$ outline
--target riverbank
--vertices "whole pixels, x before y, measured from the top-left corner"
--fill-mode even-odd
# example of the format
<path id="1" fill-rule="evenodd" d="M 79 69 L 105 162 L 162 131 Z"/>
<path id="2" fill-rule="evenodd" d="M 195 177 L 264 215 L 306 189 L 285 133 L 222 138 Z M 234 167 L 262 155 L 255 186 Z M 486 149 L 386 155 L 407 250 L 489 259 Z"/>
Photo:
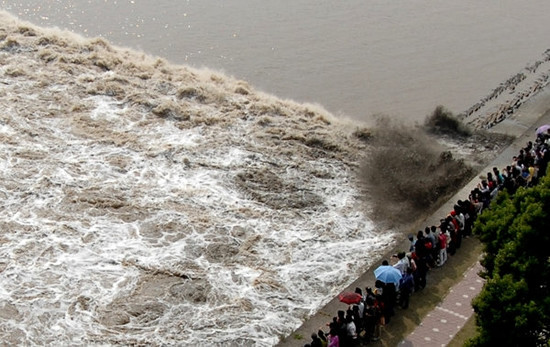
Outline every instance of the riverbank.
<path id="1" fill-rule="evenodd" d="M 481 253 L 481 246 L 476 238 L 465 239 L 463 246 L 444 268 L 432 270 L 428 275 L 428 285 L 421 294 L 411 297 L 411 307 L 407 311 L 402 310 L 398 311 L 395 318 L 384 330 L 381 341 L 371 345 L 390 346 L 395 346 L 414 330 L 428 312 L 434 308 L 452 286 L 460 281 L 463 273 L 477 261 Z M 480 175 L 490 171 L 494 166 L 501 168 L 509 164 L 511 159 L 527 142 L 535 139 L 535 129 L 539 126 L 550 122 L 550 88 L 545 88 L 525 102 L 513 113 L 488 130 L 492 132 L 511 135 L 515 137 L 513 143 L 498 154 L 484 169 L 479 171 Z M 315 314 L 307 319 L 300 327 L 287 337 L 280 341 L 279 346 L 302 346 L 310 341 L 310 335 L 331 320 L 338 310 L 344 310 L 348 307 L 335 297 Z M 438 224 L 441 217 L 447 215 L 457 200 L 466 198 L 471 190 L 479 183 L 479 178 L 475 177 L 451 198 L 432 214 L 411 224 L 410 229 L 411 233 L 427 225 Z M 408 241 L 403 234 L 403 240 L 387 252 L 372 267 L 343 291 L 352 290 L 357 287 L 363 288 L 373 285 L 375 281 L 373 271 L 383 259 L 389 259 L 392 254 L 399 250 L 408 249 Z"/>

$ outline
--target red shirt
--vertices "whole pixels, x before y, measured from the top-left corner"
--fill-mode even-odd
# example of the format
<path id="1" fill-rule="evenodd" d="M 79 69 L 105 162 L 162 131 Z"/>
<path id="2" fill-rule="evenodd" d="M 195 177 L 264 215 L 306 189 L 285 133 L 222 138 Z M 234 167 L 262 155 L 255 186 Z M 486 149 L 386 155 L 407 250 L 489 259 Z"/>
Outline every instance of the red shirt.
<path id="1" fill-rule="evenodd" d="M 438 239 L 439 237 L 439 245 L 440 249 L 445 249 L 447 246 L 447 237 L 444 233 L 440 233 Z"/>

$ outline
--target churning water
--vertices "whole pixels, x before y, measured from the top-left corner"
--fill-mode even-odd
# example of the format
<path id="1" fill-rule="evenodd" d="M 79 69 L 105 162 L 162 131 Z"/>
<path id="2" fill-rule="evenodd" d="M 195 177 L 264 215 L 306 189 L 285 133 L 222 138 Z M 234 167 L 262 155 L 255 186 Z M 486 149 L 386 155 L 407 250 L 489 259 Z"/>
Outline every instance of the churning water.
<path id="1" fill-rule="evenodd" d="M 273 345 L 356 277 L 394 240 L 392 231 L 378 232 L 365 215 L 355 173 L 366 146 L 352 131 L 319 107 L 284 101 L 257 91 L 256 87 L 287 97 L 321 103 L 329 109 L 363 120 L 366 114 L 384 112 L 404 118 L 422 119 L 439 102 L 461 112 L 548 48 L 547 1 L 449 4 L 433 8 L 433 2 L 346 1 L 340 5 L 330 1 L 255 2 L 241 1 L 228 2 L 200 1 L 87 1 L 84 9 L 73 1 L 1 1 L 1 7 L 45 25 L 58 25 L 166 57 L 174 62 L 211 66 L 252 82 L 255 87 L 217 72 L 178 66 L 128 49 L 118 49 L 103 41 L 31 26 L 4 13 L 0 14 L 0 198 L 0 340 L 7 344 L 86 345 L 96 344 Z M 455 35 L 456 41 L 434 39 Z"/>
<path id="2" fill-rule="evenodd" d="M 0 40 L 0 192 L 2 208 L 0 219 L 0 340 L 8 344 L 86 345 L 93 344 L 241 344 L 273 345 L 365 269 L 392 240 L 392 232 L 379 234 L 364 214 L 354 172 L 365 145 L 346 128 L 312 106 L 284 102 L 256 91 L 245 83 L 208 71 L 177 66 L 130 51 L 118 50 L 100 40 L 89 41 L 75 35 L 37 28 L 6 15 L 1 15 Z"/>

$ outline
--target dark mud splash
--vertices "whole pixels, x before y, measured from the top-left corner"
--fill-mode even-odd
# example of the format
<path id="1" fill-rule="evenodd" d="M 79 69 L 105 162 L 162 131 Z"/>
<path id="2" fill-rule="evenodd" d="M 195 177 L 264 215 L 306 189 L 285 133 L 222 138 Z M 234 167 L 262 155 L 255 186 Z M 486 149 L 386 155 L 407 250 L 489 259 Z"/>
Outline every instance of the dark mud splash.
<path id="1" fill-rule="evenodd" d="M 359 174 L 362 181 L 366 196 L 372 207 L 370 215 L 376 222 L 390 228 L 404 227 L 433 210 L 435 206 L 446 200 L 474 176 L 479 169 L 487 164 L 494 153 L 498 152 L 512 141 L 512 137 L 469 128 L 442 106 L 438 106 L 422 126 L 408 126 L 397 124 L 386 117 L 380 118 L 372 132 L 372 136 L 368 139 L 370 152 L 363 163 Z"/>

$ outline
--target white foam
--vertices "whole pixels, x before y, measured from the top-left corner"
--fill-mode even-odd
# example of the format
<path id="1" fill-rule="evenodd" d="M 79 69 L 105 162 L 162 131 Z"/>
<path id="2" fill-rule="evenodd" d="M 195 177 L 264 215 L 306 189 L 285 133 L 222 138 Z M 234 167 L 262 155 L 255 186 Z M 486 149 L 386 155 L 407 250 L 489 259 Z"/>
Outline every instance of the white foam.
<path id="1" fill-rule="evenodd" d="M 312 313 L 354 279 L 374 259 L 368 258 L 392 242 L 394 235 L 390 232 L 380 236 L 362 211 L 353 171 L 337 159 L 300 160 L 300 154 L 280 155 L 281 149 L 265 147 L 252 116 L 235 120 L 226 127 L 193 126 L 179 127 L 172 120 L 153 116 L 146 107 L 133 106 L 107 95 L 83 96 L 56 83 L 41 89 L 36 84 L 10 79 L 4 91 L 21 102 L 15 106 L 0 102 L 4 110 L 0 133 L 11 140 L 0 142 L 0 192 L 2 199 L 0 259 L 0 298 L 16 310 L 12 320 L 0 321 L 0 339 L 15 344 L 129 344 L 134 343 L 171 344 L 184 340 L 190 344 L 227 343 L 236 337 L 244 344 L 272 345 L 299 325 L 303 317 Z M 276 173 L 281 182 L 293 182 L 292 194 L 311 194 L 321 197 L 319 204 L 302 208 L 277 208 L 254 199 L 236 186 L 236 174 L 250 169 L 269 170 L 274 167 L 283 168 Z M 181 288 L 171 297 L 138 295 L 142 284 L 160 274 L 172 279 Z M 114 312 L 123 316 L 132 308 L 132 296 L 137 294 L 141 304 L 152 304 L 142 315 L 135 314 L 119 325 L 102 324 L 102 315 Z M 194 301 L 180 298 L 186 285 L 197 285 L 208 297 Z M 63 107 L 50 103 L 60 93 L 65 97 Z M 64 109 L 83 104 L 82 110 L 72 113 Z M 220 117 L 219 111 L 212 107 L 208 117 Z M 323 172 L 322 178 L 305 172 Z"/>

